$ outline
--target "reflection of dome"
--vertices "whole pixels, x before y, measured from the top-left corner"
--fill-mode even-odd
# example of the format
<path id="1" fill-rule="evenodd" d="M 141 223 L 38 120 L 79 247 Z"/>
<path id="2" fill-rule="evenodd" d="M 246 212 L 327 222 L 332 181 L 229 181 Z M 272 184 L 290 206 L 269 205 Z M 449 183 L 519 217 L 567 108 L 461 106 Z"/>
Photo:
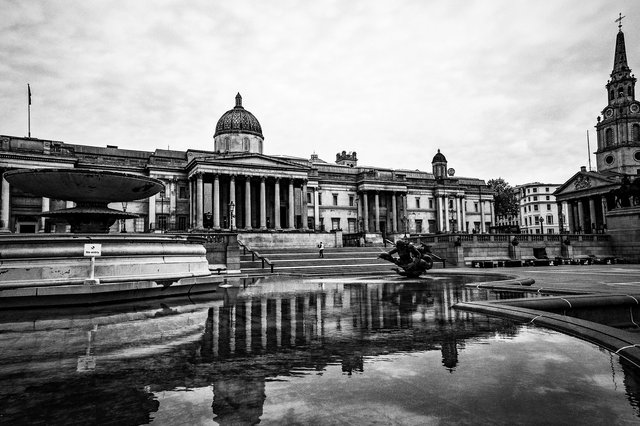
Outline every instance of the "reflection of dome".
<path id="1" fill-rule="evenodd" d="M 432 163 L 441 162 L 442 162 L 446 163 L 447 161 L 445 157 L 440 151 L 439 148 L 437 153 L 433 158 Z"/>
<path id="2" fill-rule="evenodd" d="M 239 92 L 236 96 L 236 106 L 232 109 L 224 113 L 218 121 L 216 127 L 214 138 L 219 135 L 234 133 L 245 133 L 255 135 L 263 138 L 261 126 L 255 116 L 250 112 L 244 109 L 242 105 L 242 98 Z"/>

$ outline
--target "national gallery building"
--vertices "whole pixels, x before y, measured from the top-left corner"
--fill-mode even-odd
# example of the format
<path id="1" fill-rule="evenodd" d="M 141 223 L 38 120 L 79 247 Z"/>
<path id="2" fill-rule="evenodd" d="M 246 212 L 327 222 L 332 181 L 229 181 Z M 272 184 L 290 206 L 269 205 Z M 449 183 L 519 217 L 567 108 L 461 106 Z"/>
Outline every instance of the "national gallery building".
<path id="1" fill-rule="evenodd" d="M 309 159 L 263 154 L 264 139 L 261 126 L 255 116 L 243 107 L 242 98 L 238 93 L 233 108 L 223 114 L 217 122 L 211 151 L 196 150 L 178 151 L 157 149 L 153 152 L 122 149 L 117 146 L 96 147 L 32 138 L 0 136 L 0 166 L 3 172 L 15 169 L 72 168 L 115 171 L 154 177 L 164 182 L 165 190 L 151 198 L 127 203 L 111 203 L 110 208 L 138 214 L 138 218 L 113 224 L 112 232 L 131 232 L 221 230 L 239 232 L 262 232 L 285 231 L 308 232 L 341 229 L 344 233 L 413 234 L 445 232 L 486 232 L 493 223 L 493 193 L 481 179 L 457 177 L 439 149 L 432 159 L 432 172 L 359 166 L 356 153 L 342 151 L 331 164 L 312 154 Z M 0 230 L 4 232 L 29 233 L 40 232 L 69 232 L 68 224 L 42 217 L 40 213 L 74 206 L 72 201 L 35 197 L 12 186 L 3 178 L 1 187 Z"/>

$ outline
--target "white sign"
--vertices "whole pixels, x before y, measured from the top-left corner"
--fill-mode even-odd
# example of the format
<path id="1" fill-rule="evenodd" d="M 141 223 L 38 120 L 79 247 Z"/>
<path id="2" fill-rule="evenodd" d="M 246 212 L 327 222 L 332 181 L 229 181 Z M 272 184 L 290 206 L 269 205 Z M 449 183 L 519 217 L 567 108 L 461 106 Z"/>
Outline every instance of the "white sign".
<path id="1" fill-rule="evenodd" d="M 101 244 L 85 244 L 84 247 L 84 256 L 94 257 L 99 256 L 101 256 Z"/>

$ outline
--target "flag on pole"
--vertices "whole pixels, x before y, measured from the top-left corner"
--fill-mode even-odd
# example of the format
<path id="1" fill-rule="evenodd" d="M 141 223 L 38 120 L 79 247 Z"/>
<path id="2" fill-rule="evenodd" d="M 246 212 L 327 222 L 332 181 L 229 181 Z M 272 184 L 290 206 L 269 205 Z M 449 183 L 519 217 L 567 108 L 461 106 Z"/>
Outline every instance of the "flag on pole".
<path id="1" fill-rule="evenodd" d="M 30 86 L 28 83 L 28 105 L 31 105 L 32 104 L 31 99 L 31 93 Z"/>

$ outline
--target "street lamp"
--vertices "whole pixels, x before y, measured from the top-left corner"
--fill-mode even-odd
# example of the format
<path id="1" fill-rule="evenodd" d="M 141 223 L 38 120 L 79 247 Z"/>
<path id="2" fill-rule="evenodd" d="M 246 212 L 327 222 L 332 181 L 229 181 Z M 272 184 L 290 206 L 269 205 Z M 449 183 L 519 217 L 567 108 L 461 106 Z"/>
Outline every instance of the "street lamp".
<path id="1" fill-rule="evenodd" d="M 542 217 L 540 217 L 539 220 L 541 232 L 541 234 L 544 234 L 544 227 L 543 229 L 544 218 Z"/>
<path id="2" fill-rule="evenodd" d="M 235 215 L 234 211 L 235 207 L 235 204 L 232 200 L 229 204 L 229 217 L 230 227 L 230 231 L 233 231 L 233 226 Z"/>

